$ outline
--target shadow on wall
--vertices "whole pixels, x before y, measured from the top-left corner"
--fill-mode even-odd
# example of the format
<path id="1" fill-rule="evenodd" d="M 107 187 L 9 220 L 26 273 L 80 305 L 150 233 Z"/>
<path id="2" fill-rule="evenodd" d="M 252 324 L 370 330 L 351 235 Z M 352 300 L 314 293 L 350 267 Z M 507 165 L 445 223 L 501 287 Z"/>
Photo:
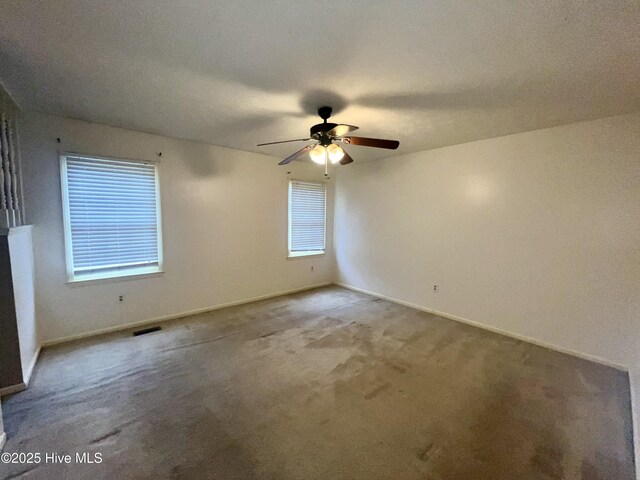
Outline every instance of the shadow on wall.
<path id="1" fill-rule="evenodd" d="M 233 170 L 232 162 L 222 158 L 225 152 L 217 149 L 221 147 L 213 147 L 207 144 L 193 142 L 185 148 L 179 148 L 170 152 L 164 152 L 160 159 L 170 161 L 172 156 L 184 160 L 185 167 L 194 177 L 198 177 L 203 179 L 222 176 L 230 174 Z"/>

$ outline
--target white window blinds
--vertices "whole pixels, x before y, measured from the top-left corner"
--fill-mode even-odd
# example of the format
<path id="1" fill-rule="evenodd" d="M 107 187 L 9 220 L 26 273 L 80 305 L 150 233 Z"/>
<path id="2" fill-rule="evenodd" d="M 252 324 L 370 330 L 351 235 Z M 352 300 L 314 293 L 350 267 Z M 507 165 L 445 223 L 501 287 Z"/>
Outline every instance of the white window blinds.
<path id="1" fill-rule="evenodd" d="M 325 222 L 326 188 L 325 184 L 296 181 L 291 181 L 289 192 L 289 255 L 319 253 L 325 250 Z"/>
<path id="2" fill-rule="evenodd" d="M 157 176 L 156 165 L 151 163 L 75 156 L 62 156 L 62 175 L 65 216 L 65 228 L 67 251 L 67 262 L 70 281 L 80 277 L 99 278 L 121 276 L 158 271 L 161 263 L 161 245 L 159 227 Z"/>

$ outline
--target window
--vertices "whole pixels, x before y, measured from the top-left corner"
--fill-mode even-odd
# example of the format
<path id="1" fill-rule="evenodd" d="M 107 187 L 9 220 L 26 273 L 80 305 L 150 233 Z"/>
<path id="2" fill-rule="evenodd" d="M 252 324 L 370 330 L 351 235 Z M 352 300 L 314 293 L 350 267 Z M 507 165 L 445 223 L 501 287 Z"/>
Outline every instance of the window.
<path id="1" fill-rule="evenodd" d="M 61 159 L 61 172 L 68 281 L 78 281 L 160 272 L 162 265 L 162 256 L 157 167 L 154 163 L 69 155 L 63 155 Z"/>
<path id="2" fill-rule="evenodd" d="M 296 181 L 291 181 L 289 187 L 289 257 L 295 257 L 325 253 L 325 222 L 326 188 L 325 184 Z"/>

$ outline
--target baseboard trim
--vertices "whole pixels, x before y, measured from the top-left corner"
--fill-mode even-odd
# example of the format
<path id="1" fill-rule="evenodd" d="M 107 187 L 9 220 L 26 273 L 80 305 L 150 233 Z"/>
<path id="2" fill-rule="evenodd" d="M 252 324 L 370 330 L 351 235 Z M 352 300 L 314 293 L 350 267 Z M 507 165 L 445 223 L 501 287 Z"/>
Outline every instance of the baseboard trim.
<path id="1" fill-rule="evenodd" d="M 17 393 L 23 391 L 27 388 L 40 353 L 42 347 L 39 347 L 36 352 L 31 362 L 27 371 L 23 373 L 23 382 L 13 385 L 1 388 L 0 389 L 0 397 L 8 395 Z"/>
<path id="2" fill-rule="evenodd" d="M 28 387 L 30 380 L 37 362 L 41 351 L 42 346 L 39 346 L 25 374 L 24 375 L 24 382 L 27 387 Z"/>
<path id="3" fill-rule="evenodd" d="M 330 281 L 289 290 L 276 292 L 246 299 L 206 307 L 145 320 L 106 328 L 75 335 L 49 340 L 42 343 L 43 348 L 82 339 L 96 336 L 130 329 L 152 324 L 208 312 L 277 297 L 328 286 L 334 283 Z"/>
<path id="4" fill-rule="evenodd" d="M 587 354 L 553 344 L 545 342 L 498 328 L 489 326 L 479 322 L 455 315 L 433 309 L 367 290 L 340 282 L 334 282 L 335 285 L 351 290 L 412 308 L 445 318 L 469 325 L 518 340 L 526 342 L 555 351 L 597 363 L 623 371 L 628 372 L 629 370 L 628 366 L 615 363 L 591 354 Z"/>
<path id="5" fill-rule="evenodd" d="M 27 388 L 27 386 L 24 382 L 1 388 L 0 389 L 0 397 L 8 395 L 17 393 L 23 391 Z"/>
<path id="6" fill-rule="evenodd" d="M 23 375 L 23 382 L 13 385 L 6 387 L 0 388 L 0 397 L 8 395 L 13 394 L 26 390 L 28 386 L 33 372 L 41 351 L 42 346 L 38 348 L 31 362 L 27 371 Z"/>

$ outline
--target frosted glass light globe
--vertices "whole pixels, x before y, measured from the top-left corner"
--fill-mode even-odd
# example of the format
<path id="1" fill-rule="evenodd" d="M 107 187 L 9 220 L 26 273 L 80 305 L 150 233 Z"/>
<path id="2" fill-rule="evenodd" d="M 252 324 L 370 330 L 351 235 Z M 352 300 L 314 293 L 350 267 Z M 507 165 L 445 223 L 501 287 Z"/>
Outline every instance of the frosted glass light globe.
<path id="1" fill-rule="evenodd" d="M 325 148 L 321 145 L 318 145 L 309 151 L 309 155 L 313 162 L 314 162 L 321 165 L 325 164 L 326 158 L 326 152 Z"/>
<path id="2" fill-rule="evenodd" d="M 332 164 L 338 163 L 344 156 L 344 150 L 339 146 L 335 144 L 331 144 L 326 149 L 330 160 Z"/>

